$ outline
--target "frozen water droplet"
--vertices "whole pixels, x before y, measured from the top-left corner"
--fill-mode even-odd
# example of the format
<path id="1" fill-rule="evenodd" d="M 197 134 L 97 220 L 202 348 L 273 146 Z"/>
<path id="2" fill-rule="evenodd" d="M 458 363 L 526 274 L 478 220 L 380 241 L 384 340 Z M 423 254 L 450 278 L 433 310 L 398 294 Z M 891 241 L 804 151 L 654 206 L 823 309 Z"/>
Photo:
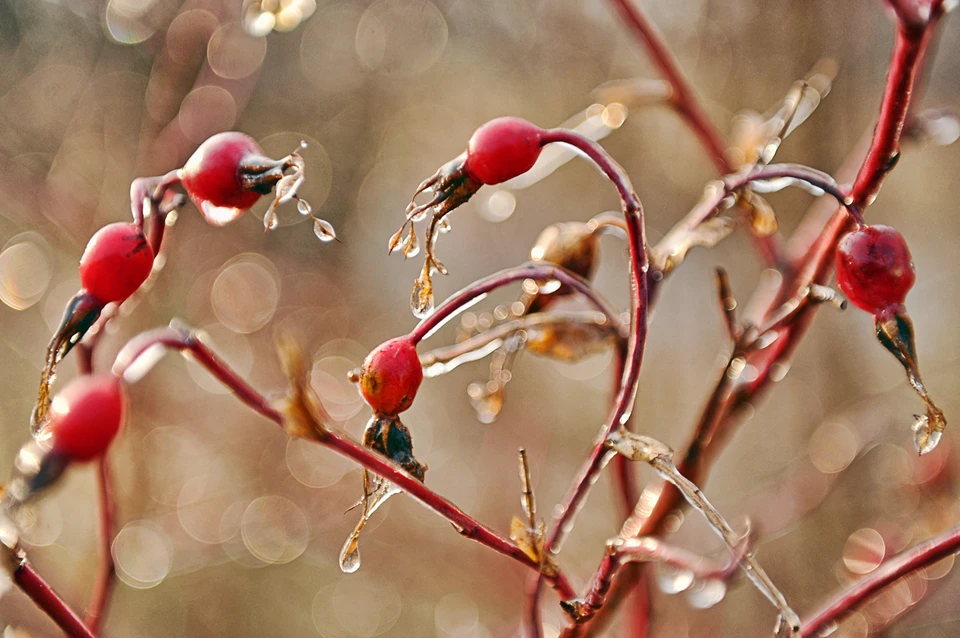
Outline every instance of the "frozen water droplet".
<path id="1" fill-rule="evenodd" d="M 428 207 L 417 207 L 410 211 L 411 215 L 410 214 L 409 218 L 412 222 L 420 222 L 426 219 L 429 209 Z"/>
<path id="2" fill-rule="evenodd" d="M 707 609 L 712 607 L 723 600 L 727 590 L 727 586 L 722 580 L 716 579 L 708 579 L 703 581 L 698 581 L 694 587 L 688 590 L 687 595 L 688 600 L 691 606 L 698 609 Z"/>
<path id="3" fill-rule="evenodd" d="M 17 549 L 19 542 L 19 537 L 17 529 L 12 519 L 5 515 L 1 515 L 0 518 L 0 543 L 11 549 Z"/>
<path id="4" fill-rule="evenodd" d="M 321 241 L 327 243 L 336 240 L 336 235 L 334 227 L 328 222 L 322 219 L 314 218 L 314 233 Z"/>
<path id="5" fill-rule="evenodd" d="M 265 231 L 270 231 L 276 229 L 279 225 L 279 221 L 278 217 L 275 212 L 275 210 L 271 207 L 265 215 L 263 220 L 264 224 Z"/>
<path id="6" fill-rule="evenodd" d="M 689 570 L 666 564 L 658 564 L 657 581 L 661 591 L 667 594 L 676 594 L 685 591 L 690 588 L 694 581 L 694 574 Z"/>
<path id="7" fill-rule="evenodd" d="M 358 536 L 352 534 L 348 538 L 341 551 L 339 559 L 339 566 L 343 573 L 354 573 L 360 568 L 361 562 L 359 547 Z"/>
<path id="8" fill-rule="evenodd" d="M 429 281 L 425 281 L 421 278 L 417 278 L 411 296 L 411 308 L 414 315 L 418 318 L 423 319 L 430 315 L 434 309 L 434 301 L 433 297 L 432 286 Z"/>
<path id="9" fill-rule="evenodd" d="M 410 232 L 404 244 L 403 254 L 405 258 L 412 258 L 419 254 L 420 250 L 419 241 L 416 235 L 413 231 L 413 227 L 411 226 Z"/>
<path id="10" fill-rule="evenodd" d="M 401 244 L 402 237 L 406 226 L 405 225 L 392 235 L 388 242 L 388 255 L 393 253 Z"/>
<path id="11" fill-rule="evenodd" d="M 451 226 L 448 220 L 445 218 L 440 220 L 438 227 L 440 232 L 445 234 L 451 232 Z"/>
<path id="12" fill-rule="evenodd" d="M 923 455 L 928 453 L 935 449 L 939 443 L 942 435 L 941 431 L 931 426 L 928 416 L 918 416 L 912 428 L 915 446 L 919 454 Z"/>
<path id="13" fill-rule="evenodd" d="M 298 212 L 302 215 L 306 216 L 312 214 L 312 208 L 306 200 L 298 199 L 297 206 Z"/>

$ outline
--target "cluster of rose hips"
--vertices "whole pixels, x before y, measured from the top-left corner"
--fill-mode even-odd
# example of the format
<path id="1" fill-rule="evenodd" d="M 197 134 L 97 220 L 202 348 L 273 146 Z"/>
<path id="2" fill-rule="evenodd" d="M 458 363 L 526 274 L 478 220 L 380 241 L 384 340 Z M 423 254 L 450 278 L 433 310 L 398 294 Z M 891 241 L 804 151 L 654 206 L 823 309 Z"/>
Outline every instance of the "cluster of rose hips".
<path id="1" fill-rule="evenodd" d="M 78 264 L 82 289 L 69 301 L 63 318 L 49 344 L 37 402 L 32 417 L 32 428 L 38 442 L 46 451 L 43 468 L 64 468 L 70 461 L 87 461 L 103 455 L 120 430 L 124 413 L 124 382 L 112 374 L 88 374 L 77 378 L 52 398 L 49 389 L 55 379 L 57 365 L 81 341 L 109 304 L 121 304 L 139 290 L 151 273 L 159 250 L 166 211 L 161 208 L 169 202 L 173 186 L 180 184 L 208 222 L 218 227 L 233 221 L 276 187 L 277 193 L 264 222 L 268 230 L 276 226 L 275 206 L 295 198 L 301 213 L 313 217 L 317 236 L 326 241 L 336 237 L 330 224 L 313 216 L 308 204 L 297 196 L 296 190 L 303 180 L 303 160 L 295 153 L 280 160 L 268 159 L 254 139 L 237 131 L 213 135 L 196 150 L 183 167 L 162 177 L 137 179 L 130 190 L 135 221 L 111 223 L 97 231 L 89 241 Z M 56 479 L 60 472 L 42 471 L 43 480 L 32 484 L 34 492 Z M 146 202 L 151 213 L 144 219 L 143 207 Z M 183 203 L 173 197 L 173 208 Z"/>

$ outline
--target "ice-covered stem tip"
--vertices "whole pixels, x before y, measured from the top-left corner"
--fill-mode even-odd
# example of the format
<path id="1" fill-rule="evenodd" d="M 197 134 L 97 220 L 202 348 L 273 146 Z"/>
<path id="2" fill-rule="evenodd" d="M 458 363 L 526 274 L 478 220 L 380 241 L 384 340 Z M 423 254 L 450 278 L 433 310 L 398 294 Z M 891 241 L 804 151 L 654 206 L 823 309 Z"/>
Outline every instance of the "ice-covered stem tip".
<path id="1" fill-rule="evenodd" d="M 621 430 L 608 435 L 606 446 L 631 460 L 649 464 L 662 478 L 676 487 L 691 506 L 703 515 L 711 527 L 727 545 L 731 552 L 737 553 L 742 539 L 732 528 L 696 485 L 681 474 L 673 462 L 674 451 L 664 444 L 652 438 Z M 778 635 L 784 627 L 791 636 L 800 634 L 800 618 L 790 607 L 785 597 L 779 590 L 748 548 L 741 556 L 740 566 L 748 578 L 773 604 L 780 613 L 775 631 Z"/>
<path id="2" fill-rule="evenodd" d="M 865 603 L 874 595 L 908 575 L 953 555 L 960 551 L 960 527 L 950 530 L 936 537 L 918 544 L 887 560 L 868 575 L 838 593 L 819 610 L 802 623 L 802 638 L 813 638 L 827 634 L 828 629 Z"/>
<path id="3" fill-rule="evenodd" d="M 834 198 L 854 219 L 862 221 L 862 214 L 849 195 L 829 174 L 801 164 L 784 163 L 767 165 L 728 175 L 707 185 L 698 204 L 651 249 L 652 267 L 664 275 L 670 272 L 681 263 L 689 250 L 695 247 L 710 247 L 717 243 L 736 228 L 737 221 L 715 216 L 735 205 L 745 189 L 752 187 L 758 191 L 773 191 L 789 186 L 799 186 L 817 195 L 825 194 Z"/>
<path id="4" fill-rule="evenodd" d="M 617 537 L 606 542 L 606 552 L 587 594 L 577 600 L 561 602 L 562 609 L 576 622 L 584 622 L 590 618 L 605 604 L 607 594 L 624 565 L 637 562 L 648 563 L 658 563 L 675 567 L 689 577 L 688 586 L 698 580 L 703 582 L 726 581 L 738 570 L 752 542 L 752 536 L 748 521 L 748 530 L 741 536 L 737 547 L 728 553 L 726 562 L 706 557 L 653 537 L 627 538 Z"/>
<path id="5" fill-rule="evenodd" d="M 144 374 L 166 349 L 188 354 L 235 394 L 241 401 L 266 418 L 280 426 L 288 436 L 312 440 L 357 463 L 395 486 L 451 523 L 459 533 L 538 572 L 542 568 L 516 545 L 470 516 L 426 486 L 403 468 L 332 427 L 333 420 L 326 415 L 319 398 L 309 385 L 308 373 L 298 349 L 287 341 L 282 342 L 280 348 L 283 366 L 289 380 L 287 395 L 277 401 L 270 401 L 251 386 L 225 363 L 191 331 L 184 328 L 162 328 L 136 336 L 118 353 L 113 370 L 133 382 Z M 563 598 L 575 597 L 575 590 L 560 571 L 545 576 Z"/>

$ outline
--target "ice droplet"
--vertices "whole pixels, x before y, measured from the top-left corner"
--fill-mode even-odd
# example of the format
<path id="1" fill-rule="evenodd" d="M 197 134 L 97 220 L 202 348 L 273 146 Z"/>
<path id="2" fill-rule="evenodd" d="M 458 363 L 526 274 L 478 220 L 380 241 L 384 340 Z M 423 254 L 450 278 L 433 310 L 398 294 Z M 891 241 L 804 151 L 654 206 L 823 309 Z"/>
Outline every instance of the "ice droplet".
<path id="1" fill-rule="evenodd" d="M 334 227 L 328 222 L 322 219 L 314 218 L 314 233 L 321 241 L 327 243 L 336 240 L 336 235 Z"/>
<path id="2" fill-rule="evenodd" d="M 939 443 L 943 432 L 935 428 L 931 427 L 929 419 L 927 415 L 917 417 L 911 429 L 913 433 L 915 447 L 920 455 L 924 455 L 935 449 Z"/>
<path id="3" fill-rule="evenodd" d="M 712 607 L 723 600 L 727 590 L 727 586 L 722 580 L 716 579 L 707 579 L 709 580 L 700 581 L 691 589 L 687 593 L 687 597 L 690 605 L 698 609 L 707 609 Z"/>
<path id="4" fill-rule="evenodd" d="M 339 565 L 342 572 L 347 573 L 354 573 L 360 568 L 361 560 L 359 549 L 358 534 L 350 534 L 342 549 L 339 558 Z"/>
<path id="5" fill-rule="evenodd" d="M 413 313 L 417 318 L 422 319 L 430 315 L 434 309 L 434 303 L 432 290 L 432 286 L 428 281 L 424 281 L 422 278 L 418 278 L 415 283 L 411 296 L 411 309 Z"/>
<path id="6" fill-rule="evenodd" d="M 662 563 L 658 565 L 657 580 L 659 586 L 662 591 L 667 594 L 675 594 L 683 592 L 690 588 L 694 581 L 694 574 L 689 570 L 675 566 Z"/>
<path id="7" fill-rule="evenodd" d="M 419 254 L 420 250 L 419 240 L 413 231 L 413 227 L 411 226 L 410 232 L 404 244 L 403 253 L 405 258 L 411 258 L 415 257 Z"/>
<path id="8" fill-rule="evenodd" d="M 298 199 L 297 206 L 298 212 L 302 215 L 306 216 L 312 214 L 312 209 L 308 202 L 302 199 Z"/>

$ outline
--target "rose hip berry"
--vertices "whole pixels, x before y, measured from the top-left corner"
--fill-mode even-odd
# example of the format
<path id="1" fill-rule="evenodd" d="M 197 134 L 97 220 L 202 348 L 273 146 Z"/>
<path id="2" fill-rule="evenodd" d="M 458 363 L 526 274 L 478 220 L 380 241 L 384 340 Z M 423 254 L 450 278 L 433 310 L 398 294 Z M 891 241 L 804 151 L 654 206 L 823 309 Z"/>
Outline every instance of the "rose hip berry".
<path id="1" fill-rule="evenodd" d="M 42 435 L 50 442 L 52 452 L 77 461 L 87 461 L 102 455 L 117 435 L 122 425 L 125 411 L 125 398 L 120 379 L 110 374 L 81 376 L 73 381 L 54 397 Z"/>
<path id="2" fill-rule="evenodd" d="M 836 269 L 838 285 L 850 301 L 862 309 L 875 315 L 890 307 L 902 304 L 915 281 L 915 272 L 910 251 L 903 236 L 894 228 L 882 225 L 870 226 L 865 225 L 842 237 L 838 245 Z"/>
<path id="3" fill-rule="evenodd" d="M 409 408 L 423 379 L 421 364 L 414 344 L 407 337 L 399 337 L 385 342 L 372 351 L 363 362 L 359 379 L 361 394 L 376 414 L 395 415 Z"/>
<path id="4" fill-rule="evenodd" d="M 256 203 L 262 193 L 245 187 L 241 179 L 241 165 L 246 161 L 263 157 L 263 151 L 251 137 L 239 132 L 222 132 L 211 137 L 201 144 L 179 172 L 181 183 L 197 207 L 212 225 L 223 225 L 232 221 Z M 213 209 L 226 209 L 219 212 Z"/>
<path id="5" fill-rule="evenodd" d="M 466 158 L 463 168 L 470 175 L 482 183 L 488 185 L 498 184 L 518 176 L 528 171 L 534 164 L 542 151 L 541 138 L 544 130 L 529 122 L 515 117 L 502 117 L 490 121 L 478 128 L 469 141 Z"/>
<path id="6" fill-rule="evenodd" d="M 89 241 L 80 260 L 79 272 L 83 288 L 92 296 L 104 304 L 111 302 L 121 302 L 133 294 L 148 277 L 152 269 L 155 255 L 140 229 L 133 224 L 123 223 L 114 223 L 101 228 Z"/>

